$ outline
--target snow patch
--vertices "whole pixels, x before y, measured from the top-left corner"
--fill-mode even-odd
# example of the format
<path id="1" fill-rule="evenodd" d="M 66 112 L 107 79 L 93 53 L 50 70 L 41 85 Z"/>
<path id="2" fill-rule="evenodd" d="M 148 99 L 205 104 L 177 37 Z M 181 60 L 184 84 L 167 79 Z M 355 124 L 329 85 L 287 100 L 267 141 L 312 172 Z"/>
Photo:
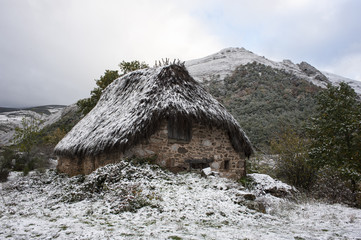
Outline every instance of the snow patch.
<path id="1" fill-rule="evenodd" d="M 269 194 L 259 195 L 255 201 L 265 201 L 267 205 L 267 213 L 263 214 L 248 208 L 240 202 L 234 201 L 239 197 L 254 193 L 244 189 L 240 184 L 227 179 L 216 177 L 201 178 L 198 174 L 191 173 L 175 175 L 151 165 L 136 165 L 125 162 L 106 166 L 87 176 L 66 177 L 51 170 L 42 174 L 34 172 L 28 176 L 14 176 L 9 182 L 1 184 L 0 224 L 0 238 L 23 239 L 105 239 L 173 239 L 177 238 L 188 239 L 356 239 L 361 235 L 361 210 L 338 205 L 331 205 L 314 202 L 300 204 L 284 199 L 274 197 Z M 288 188 L 287 186 L 264 175 L 252 175 L 256 182 L 265 181 L 259 189 L 264 189 L 274 186 Z M 131 197 L 145 200 L 144 208 L 114 211 L 114 207 L 127 205 L 133 201 Z M 85 198 L 76 200 L 76 194 L 86 194 Z M 72 197 L 74 201 L 63 201 Z"/>
<path id="2" fill-rule="evenodd" d="M 354 89 L 357 94 L 361 95 L 361 82 L 359 81 L 354 80 L 340 76 L 338 76 L 338 75 L 326 72 L 322 72 L 330 81 L 333 85 L 336 85 L 342 82 L 344 82 L 348 84 Z"/>

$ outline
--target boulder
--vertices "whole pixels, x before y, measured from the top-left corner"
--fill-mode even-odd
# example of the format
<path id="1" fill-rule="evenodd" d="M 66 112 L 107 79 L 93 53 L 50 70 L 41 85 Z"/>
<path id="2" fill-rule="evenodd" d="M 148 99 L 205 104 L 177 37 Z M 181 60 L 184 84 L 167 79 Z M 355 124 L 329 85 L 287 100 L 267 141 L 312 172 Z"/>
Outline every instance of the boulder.
<path id="1" fill-rule="evenodd" d="M 212 175 L 212 171 L 210 167 L 206 168 L 205 168 L 201 170 L 201 176 L 206 178 L 211 175 Z"/>
<path id="2" fill-rule="evenodd" d="M 280 198 L 287 198 L 292 199 L 294 198 L 294 194 L 298 192 L 296 188 L 273 178 L 265 174 L 257 174 L 255 173 L 246 175 L 252 179 L 252 182 L 251 187 L 256 196 L 270 194 L 273 196 Z"/>

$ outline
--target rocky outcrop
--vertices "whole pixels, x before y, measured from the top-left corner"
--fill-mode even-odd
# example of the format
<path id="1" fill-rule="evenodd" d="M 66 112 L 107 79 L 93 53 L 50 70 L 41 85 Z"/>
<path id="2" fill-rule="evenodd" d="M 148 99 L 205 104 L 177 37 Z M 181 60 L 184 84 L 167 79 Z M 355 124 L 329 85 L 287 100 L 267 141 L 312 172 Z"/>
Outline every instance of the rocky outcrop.
<path id="1" fill-rule="evenodd" d="M 297 64 L 302 72 L 304 72 L 307 76 L 315 78 L 315 79 L 323 82 L 327 82 L 329 81 L 327 77 L 314 67 L 306 62 L 302 62 L 298 64 Z"/>

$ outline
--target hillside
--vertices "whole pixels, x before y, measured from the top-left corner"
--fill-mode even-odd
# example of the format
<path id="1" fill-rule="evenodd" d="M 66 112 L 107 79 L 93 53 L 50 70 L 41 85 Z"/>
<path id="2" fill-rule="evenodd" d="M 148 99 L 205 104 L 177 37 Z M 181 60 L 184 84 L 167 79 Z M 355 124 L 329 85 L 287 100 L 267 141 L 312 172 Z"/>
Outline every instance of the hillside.
<path id="1" fill-rule="evenodd" d="M 66 106 L 54 105 L 49 105 L 47 106 L 42 106 L 31 108 L 18 109 L 14 108 L 6 108 L 0 107 L 0 146 L 8 145 L 13 137 L 16 127 L 20 127 L 22 119 L 32 117 L 44 120 L 44 126 L 53 123 L 62 115 L 58 113 Z"/>
<path id="2" fill-rule="evenodd" d="M 21 126 L 21 122 L 23 118 L 27 118 L 32 117 L 43 120 L 42 128 L 46 128 L 45 130 L 49 132 L 54 130 L 58 127 L 63 127 L 72 126 L 79 120 L 80 114 L 77 113 L 77 107 L 75 104 L 70 106 L 54 105 L 41 106 L 35 107 L 22 109 L 6 108 L 0 108 L 0 147 L 6 145 L 10 144 L 15 132 L 15 128 Z"/>
<path id="3" fill-rule="evenodd" d="M 267 59 L 243 48 L 226 48 L 217 53 L 198 59 L 187 61 L 186 66 L 191 75 L 198 81 L 215 97 L 225 106 L 238 121 L 258 150 L 267 151 L 271 139 L 287 128 L 292 128 L 302 135 L 307 120 L 311 118 L 315 110 L 315 97 L 318 91 L 326 87 L 328 83 L 337 84 L 342 81 L 347 82 L 357 93 L 361 94 L 361 82 L 356 81 L 326 72 L 322 72 L 306 62 L 295 64 L 289 60 L 278 62 Z"/>
<path id="4" fill-rule="evenodd" d="M 312 115 L 315 109 L 315 97 L 320 88 L 307 81 L 285 71 L 277 69 L 254 62 L 239 66 L 230 76 L 225 77 L 224 81 L 210 80 L 202 83 L 212 95 L 224 105 L 239 122 L 257 149 L 267 150 L 270 141 L 275 135 L 288 127 L 296 130 L 301 133 L 305 123 Z"/>

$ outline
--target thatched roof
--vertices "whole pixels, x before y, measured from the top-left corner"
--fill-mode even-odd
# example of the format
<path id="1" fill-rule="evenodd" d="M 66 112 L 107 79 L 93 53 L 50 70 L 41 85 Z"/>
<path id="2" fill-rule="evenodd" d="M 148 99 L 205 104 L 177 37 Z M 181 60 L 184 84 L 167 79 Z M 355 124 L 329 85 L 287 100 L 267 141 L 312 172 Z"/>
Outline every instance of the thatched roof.
<path id="1" fill-rule="evenodd" d="M 55 153 L 59 155 L 78 156 L 88 155 L 93 156 L 112 150 L 124 151 L 148 138 L 158 130 L 163 119 L 180 119 L 223 129 L 228 133 L 234 149 L 238 152 L 244 152 L 246 156 L 250 156 L 252 149 L 250 142 L 238 123 L 224 107 L 200 86 L 189 74 L 185 67 L 178 65 L 170 65 L 161 67 L 135 71 L 117 79 L 105 89 L 98 103 L 58 144 L 55 148 Z"/>

